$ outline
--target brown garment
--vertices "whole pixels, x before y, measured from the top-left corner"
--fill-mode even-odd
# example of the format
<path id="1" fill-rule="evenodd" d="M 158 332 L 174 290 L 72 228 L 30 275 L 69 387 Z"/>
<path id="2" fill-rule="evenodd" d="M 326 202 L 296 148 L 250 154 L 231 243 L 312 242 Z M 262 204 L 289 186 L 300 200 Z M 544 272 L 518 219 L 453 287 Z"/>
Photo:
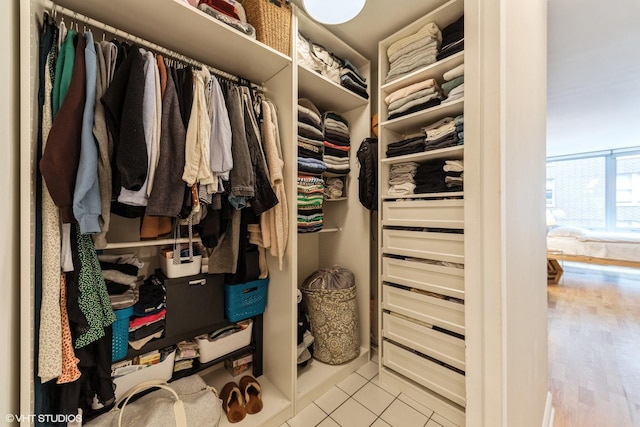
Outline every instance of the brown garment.
<path id="1" fill-rule="evenodd" d="M 85 68 L 84 54 L 85 46 L 84 37 L 79 36 L 77 40 L 74 63 L 71 80 L 68 91 L 56 116 L 49 134 L 43 155 L 40 161 L 40 170 L 55 204 L 59 207 L 62 223 L 76 223 L 73 213 L 73 197 L 80 154 L 82 122 L 86 93 Z"/>
<path id="2" fill-rule="evenodd" d="M 161 96 L 163 98 L 166 90 L 167 82 L 167 72 L 163 57 L 161 55 L 157 55 L 156 57 L 159 74 L 160 78 Z"/>

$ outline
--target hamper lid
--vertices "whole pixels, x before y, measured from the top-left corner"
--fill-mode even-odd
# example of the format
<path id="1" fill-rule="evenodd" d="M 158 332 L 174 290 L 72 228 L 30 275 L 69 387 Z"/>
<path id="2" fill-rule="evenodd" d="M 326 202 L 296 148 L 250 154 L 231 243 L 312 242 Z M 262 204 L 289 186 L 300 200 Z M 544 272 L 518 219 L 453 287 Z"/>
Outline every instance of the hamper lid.
<path id="1" fill-rule="evenodd" d="M 302 284 L 302 289 L 314 289 L 337 290 L 352 288 L 355 284 L 355 276 L 350 270 L 336 265 L 331 268 L 322 268 L 313 273 L 304 280 Z"/>

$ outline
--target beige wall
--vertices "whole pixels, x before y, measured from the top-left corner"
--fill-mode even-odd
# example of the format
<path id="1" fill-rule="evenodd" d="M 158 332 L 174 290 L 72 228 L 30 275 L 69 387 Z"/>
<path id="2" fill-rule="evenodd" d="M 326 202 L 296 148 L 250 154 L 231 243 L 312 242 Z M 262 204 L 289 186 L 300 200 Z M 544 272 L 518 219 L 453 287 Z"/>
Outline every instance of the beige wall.
<path id="1" fill-rule="evenodd" d="M 19 412 L 19 300 L 20 290 L 19 267 L 19 177 L 19 102 L 18 15 L 19 5 L 17 1 L 0 1 L 0 77 L 0 137 L 0 181 L 2 185 L 2 208 L 0 212 L 0 272 L 2 272 L 2 282 L 0 286 L 0 424 L 5 422 L 5 414 Z"/>
<path id="2" fill-rule="evenodd" d="M 465 5 L 465 113 L 465 133 L 474 137 L 465 144 L 465 270 L 467 343 L 467 426 L 537 427 L 542 425 L 547 394 L 547 325 L 544 206 L 546 111 L 546 1 L 510 2 L 499 0 L 466 0 Z"/>

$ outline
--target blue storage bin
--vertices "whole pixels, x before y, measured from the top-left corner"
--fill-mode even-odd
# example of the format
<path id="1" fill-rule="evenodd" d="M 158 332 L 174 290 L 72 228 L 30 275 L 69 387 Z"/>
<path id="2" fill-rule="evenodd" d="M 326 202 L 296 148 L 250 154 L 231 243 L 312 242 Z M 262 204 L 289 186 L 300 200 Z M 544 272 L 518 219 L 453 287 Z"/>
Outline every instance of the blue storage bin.
<path id="1" fill-rule="evenodd" d="M 127 354 L 128 348 L 129 322 L 130 318 L 133 313 L 133 306 L 127 308 L 116 310 L 114 312 L 116 316 L 116 320 L 112 325 L 112 362 L 116 362 L 125 358 Z"/>
<path id="2" fill-rule="evenodd" d="M 240 284 L 225 284 L 225 315 L 228 321 L 235 322 L 255 316 L 264 312 L 266 307 L 268 278 L 267 278 Z"/>

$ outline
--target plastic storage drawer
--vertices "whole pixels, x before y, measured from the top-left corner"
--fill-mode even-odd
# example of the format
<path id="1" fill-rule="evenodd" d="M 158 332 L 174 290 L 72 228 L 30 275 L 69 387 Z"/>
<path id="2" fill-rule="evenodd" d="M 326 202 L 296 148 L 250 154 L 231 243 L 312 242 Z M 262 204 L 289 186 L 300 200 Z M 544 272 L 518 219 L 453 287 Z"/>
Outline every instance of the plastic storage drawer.
<path id="1" fill-rule="evenodd" d="M 441 228 L 464 229 L 464 201 L 461 199 L 446 199 L 444 200 L 427 200 L 395 201 L 383 202 L 382 207 L 382 222 L 383 226 L 403 226 L 429 228 Z"/>
<path id="2" fill-rule="evenodd" d="M 383 257 L 382 262 L 382 280 L 386 282 L 390 282 L 461 299 L 464 299 L 464 269 L 426 263 L 419 260 L 404 259 L 400 259 L 388 257 Z"/>
<path id="3" fill-rule="evenodd" d="M 158 277 L 162 279 L 166 289 L 166 306 L 167 312 L 166 319 L 165 336 L 169 338 L 182 336 L 187 333 L 218 324 L 224 321 L 224 287 L 222 275 L 208 275 L 200 274 L 192 276 L 172 279 L 166 278 L 161 272 L 157 272 Z"/>
<path id="4" fill-rule="evenodd" d="M 464 264 L 464 234 L 399 230 L 391 229 L 384 229 L 382 238 L 383 248 L 383 253 L 441 261 Z"/>
<path id="5" fill-rule="evenodd" d="M 383 365 L 403 375 L 424 386 L 459 405 L 464 406 L 466 405 L 465 375 L 441 365 L 428 359 L 385 341 L 383 344 Z"/>
<path id="6" fill-rule="evenodd" d="M 465 331 L 465 322 L 464 305 L 459 303 L 442 299 L 421 293 L 394 287 L 384 284 L 383 289 L 382 304 L 384 309 L 404 315 L 409 317 L 459 334 L 464 335 Z"/>
<path id="7" fill-rule="evenodd" d="M 383 313 L 383 336 L 388 339 L 413 349 L 421 353 L 434 358 L 454 367 L 461 370 L 465 370 L 465 342 L 461 339 L 436 330 L 424 325 L 393 314 Z"/>

